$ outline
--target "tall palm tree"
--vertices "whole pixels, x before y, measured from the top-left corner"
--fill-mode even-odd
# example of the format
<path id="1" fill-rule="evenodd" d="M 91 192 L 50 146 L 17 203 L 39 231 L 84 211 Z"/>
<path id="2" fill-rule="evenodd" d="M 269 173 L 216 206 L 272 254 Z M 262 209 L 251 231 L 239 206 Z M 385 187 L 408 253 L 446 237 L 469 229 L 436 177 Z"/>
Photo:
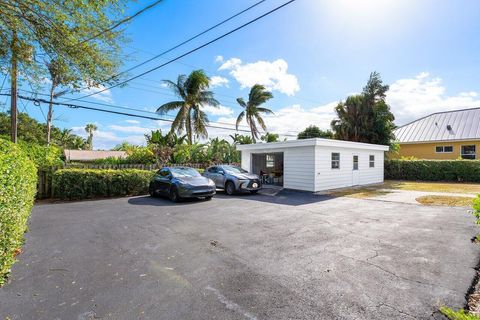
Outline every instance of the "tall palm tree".
<path id="1" fill-rule="evenodd" d="M 72 142 L 74 138 L 74 137 L 72 134 L 72 130 L 70 129 L 63 129 L 60 133 L 60 135 L 58 139 L 58 142 L 62 148 L 67 149 L 65 148 L 69 147 Z"/>
<path id="2" fill-rule="evenodd" d="M 172 101 L 162 105 L 157 110 L 158 113 L 165 114 L 171 111 L 178 110 L 177 114 L 171 126 L 171 131 L 181 133 L 185 131 L 187 134 L 189 144 L 193 144 L 193 137 L 208 137 L 208 133 L 206 127 L 209 122 L 208 117 L 201 107 L 208 105 L 218 107 L 219 103 L 214 97 L 213 92 L 208 90 L 210 81 L 203 70 L 194 70 L 188 77 L 185 75 L 179 75 L 176 82 L 165 80 L 164 81 L 181 100 Z"/>
<path id="3" fill-rule="evenodd" d="M 97 126 L 91 123 L 90 123 L 86 125 L 85 130 L 86 131 L 88 135 L 87 142 L 87 148 L 90 150 L 92 150 L 93 146 L 93 133 L 97 130 Z"/>
<path id="4" fill-rule="evenodd" d="M 271 110 L 260 106 L 273 97 L 272 93 L 266 90 L 266 89 L 263 85 L 255 84 L 251 89 L 249 94 L 248 103 L 242 98 L 237 98 L 237 101 L 244 110 L 239 114 L 236 123 L 236 127 L 237 131 L 242 120 L 245 118 L 248 125 L 249 125 L 254 144 L 260 133 L 258 127 L 259 126 L 264 130 L 266 130 L 266 126 L 261 114 L 274 114 Z"/>

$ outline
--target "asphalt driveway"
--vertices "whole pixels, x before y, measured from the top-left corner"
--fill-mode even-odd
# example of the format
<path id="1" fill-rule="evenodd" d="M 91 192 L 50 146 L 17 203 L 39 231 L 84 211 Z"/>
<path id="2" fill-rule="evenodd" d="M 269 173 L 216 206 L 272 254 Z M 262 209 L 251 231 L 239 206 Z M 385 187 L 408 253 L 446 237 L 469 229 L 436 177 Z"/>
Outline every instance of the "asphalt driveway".
<path id="1" fill-rule="evenodd" d="M 475 274 L 474 268 L 479 260 L 479 248 L 469 240 L 475 235 L 474 219 L 462 208 L 432 207 L 371 200 L 336 198 L 291 192 L 282 192 L 276 196 L 263 195 L 230 197 L 218 194 L 212 201 L 188 202 L 175 205 L 166 200 L 140 197 L 44 205 L 34 207 L 23 253 L 14 267 L 10 282 L 0 289 L 0 319 L 201 319 L 427 319 L 440 318 L 435 308 L 441 303 L 454 307 L 464 307 L 465 296 Z"/>

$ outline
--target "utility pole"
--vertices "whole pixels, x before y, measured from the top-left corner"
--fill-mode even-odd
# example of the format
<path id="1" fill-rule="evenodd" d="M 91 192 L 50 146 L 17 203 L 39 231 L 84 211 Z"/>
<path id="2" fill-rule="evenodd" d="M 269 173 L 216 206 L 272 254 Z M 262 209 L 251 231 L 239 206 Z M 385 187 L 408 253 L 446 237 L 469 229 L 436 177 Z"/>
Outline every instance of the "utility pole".
<path id="1" fill-rule="evenodd" d="M 10 97 L 11 103 L 11 110 L 10 114 L 11 118 L 11 138 L 12 142 L 17 143 L 17 55 L 16 57 L 17 51 L 17 35 L 14 31 L 11 46 L 11 52 L 12 56 L 11 61 L 11 70 L 10 74 L 11 80 L 11 93 Z"/>

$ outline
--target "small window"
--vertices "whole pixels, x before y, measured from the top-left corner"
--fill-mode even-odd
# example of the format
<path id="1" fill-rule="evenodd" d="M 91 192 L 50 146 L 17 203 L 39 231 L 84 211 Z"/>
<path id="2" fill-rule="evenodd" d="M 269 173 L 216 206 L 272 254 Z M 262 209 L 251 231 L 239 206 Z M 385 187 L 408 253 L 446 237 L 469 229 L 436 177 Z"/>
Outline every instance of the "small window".
<path id="1" fill-rule="evenodd" d="M 216 167 L 210 167 L 208 170 L 209 173 L 218 173 L 218 168 Z"/>
<path id="2" fill-rule="evenodd" d="M 435 149 L 436 153 L 452 153 L 453 151 L 453 146 L 436 146 Z"/>
<path id="3" fill-rule="evenodd" d="M 269 168 L 273 168 L 275 164 L 274 161 L 274 155 L 266 155 L 266 167 Z"/>
<path id="4" fill-rule="evenodd" d="M 465 146 L 461 146 L 461 155 L 462 159 L 472 159 L 472 160 L 476 159 L 476 146 L 474 145 L 467 145 Z"/>
<path id="5" fill-rule="evenodd" d="M 375 166 L 375 157 L 374 155 L 370 155 L 369 158 L 369 166 L 370 168 L 374 168 Z"/>
<path id="6" fill-rule="evenodd" d="M 334 169 L 339 169 L 340 167 L 340 153 L 332 153 L 331 156 L 331 168 Z"/>
<path id="7" fill-rule="evenodd" d="M 353 170 L 358 170 L 358 155 L 354 155 L 353 158 Z"/>

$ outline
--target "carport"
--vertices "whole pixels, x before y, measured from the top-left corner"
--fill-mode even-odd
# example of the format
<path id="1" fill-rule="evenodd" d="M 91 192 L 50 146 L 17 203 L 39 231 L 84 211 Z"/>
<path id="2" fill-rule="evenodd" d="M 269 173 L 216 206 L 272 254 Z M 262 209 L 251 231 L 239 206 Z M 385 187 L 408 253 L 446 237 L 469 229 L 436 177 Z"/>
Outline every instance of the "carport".
<path id="1" fill-rule="evenodd" d="M 256 153 L 252 154 L 252 172 L 259 175 L 261 179 L 263 184 L 275 185 L 279 186 L 283 186 L 283 178 L 284 156 L 283 152 L 273 152 L 271 153 Z"/>

